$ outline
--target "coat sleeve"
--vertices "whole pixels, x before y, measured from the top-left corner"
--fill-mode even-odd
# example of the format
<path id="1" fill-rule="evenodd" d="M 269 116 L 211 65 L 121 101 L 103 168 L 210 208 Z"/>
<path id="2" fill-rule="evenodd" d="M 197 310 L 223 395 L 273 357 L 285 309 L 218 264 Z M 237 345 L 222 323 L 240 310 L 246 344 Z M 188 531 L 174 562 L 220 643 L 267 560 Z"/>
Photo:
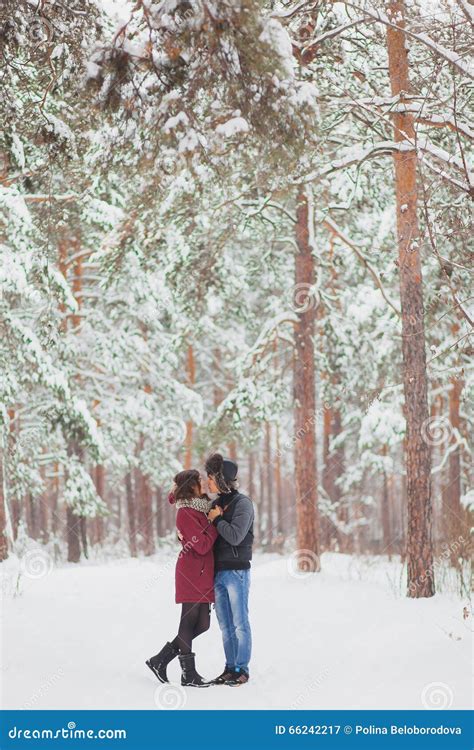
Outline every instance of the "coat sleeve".
<path id="1" fill-rule="evenodd" d="M 217 537 L 217 532 L 213 525 L 211 525 L 204 514 L 198 514 L 202 516 L 202 520 L 197 518 L 195 514 L 191 509 L 185 508 L 180 508 L 177 513 L 176 526 L 183 536 L 182 543 L 184 550 L 191 549 L 199 555 L 206 555 L 212 547 Z"/>
<path id="2" fill-rule="evenodd" d="M 247 534 L 251 526 L 254 519 L 254 511 L 252 503 L 250 499 L 246 497 L 241 497 L 234 512 L 231 522 L 225 521 L 222 517 L 218 516 L 215 521 L 215 524 L 218 534 L 224 538 L 227 542 L 233 546 L 239 545 L 243 540 Z"/>

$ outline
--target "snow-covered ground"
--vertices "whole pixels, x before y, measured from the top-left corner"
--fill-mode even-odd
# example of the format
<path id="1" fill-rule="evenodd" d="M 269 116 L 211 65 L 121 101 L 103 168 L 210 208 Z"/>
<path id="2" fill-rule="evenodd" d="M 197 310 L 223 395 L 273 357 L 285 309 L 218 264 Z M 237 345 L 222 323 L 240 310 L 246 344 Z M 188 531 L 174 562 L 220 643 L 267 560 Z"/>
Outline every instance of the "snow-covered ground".
<path id="1" fill-rule="evenodd" d="M 324 554 L 322 574 L 296 577 L 289 556 L 257 555 L 253 571 L 251 604 L 254 644 L 250 683 L 242 688 L 213 687 L 203 690 L 180 688 L 178 662 L 168 668 L 173 684 L 161 686 L 143 662 L 176 633 L 180 606 L 174 604 L 174 554 L 164 551 L 153 558 L 58 566 L 42 575 L 41 562 L 35 569 L 33 557 L 19 581 L 19 593 L 13 595 L 16 583 L 15 560 L 4 562 L 2 645 L 2 704 L 4 708 L 60 709 L 247 708 L 375 709 L 470 708 L 471 620 L 462 620 L 464 602 L 457 597 L 439 594 L 429 600 L 410 600 L 401 595 L 399 564 Z M 195 642 L 198 668 L 205 677 L 217 676 L 224 663 L 219 627 L 213 612 L 211 630 Z"/>

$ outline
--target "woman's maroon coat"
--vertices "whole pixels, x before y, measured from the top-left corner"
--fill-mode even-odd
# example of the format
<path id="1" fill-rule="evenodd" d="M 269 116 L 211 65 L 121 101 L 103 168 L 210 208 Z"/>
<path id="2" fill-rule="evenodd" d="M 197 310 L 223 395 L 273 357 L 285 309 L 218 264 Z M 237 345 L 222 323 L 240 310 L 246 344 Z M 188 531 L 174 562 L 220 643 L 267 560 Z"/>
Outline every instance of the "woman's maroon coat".
<path id="1" fill-rule="evenodd" d="M 176 525 L 183 538 L 182 542 L 183 548 L 179 555 L 176 567 L 176 603 L 193 602 L 214 602 L 214 566 L 213 545 L 218 533 L 214 526 L 210 524 L 205 514 L 188 507 L 177 510 Z"/>

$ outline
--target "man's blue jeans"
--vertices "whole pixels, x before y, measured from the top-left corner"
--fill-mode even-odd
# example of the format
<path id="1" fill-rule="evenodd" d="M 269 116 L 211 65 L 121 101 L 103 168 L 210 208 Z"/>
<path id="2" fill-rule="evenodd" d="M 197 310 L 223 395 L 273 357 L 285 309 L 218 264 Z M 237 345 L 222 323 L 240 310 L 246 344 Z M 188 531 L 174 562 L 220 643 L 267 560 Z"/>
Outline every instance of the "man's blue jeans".
<path id="1" fill-rule="evenodd" d="M 217 571 L 215 577 L 215 609 L 222 634 L 227 668 L 238 671 L 243 670 L 248 673 L 251 654 L 252 640 L 248 612 L 248 603 L 250 584 L 250 569 L 244 570 L 227 570 Z"/>

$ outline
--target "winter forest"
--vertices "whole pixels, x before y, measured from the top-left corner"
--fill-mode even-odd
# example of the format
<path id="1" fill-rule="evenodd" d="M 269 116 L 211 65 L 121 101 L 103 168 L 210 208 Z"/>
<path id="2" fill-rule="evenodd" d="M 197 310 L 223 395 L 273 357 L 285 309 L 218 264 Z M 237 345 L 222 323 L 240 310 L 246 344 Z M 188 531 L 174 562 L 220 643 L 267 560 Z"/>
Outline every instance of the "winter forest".
<path id="1" fill-rule="evenodd" d="M 3 0 L 1 21 L 0 270 L 1 568 L 17 562 L 13 590 L 57 567 L 71 572 L 116 560 L 154 561 L 176 553 L 175 511 L 166 498 L 174 476 L 181 468 L 202 468 L 206 456 L 216 449 L 238 462 L 240 484 L 254 501 L 257 557 L 290 570 L 290 584 L 308 586 L 345 560 L 363 575 L 391 576 L 398 598 L 455 597 L 452 612 L 462 630 L 471 619 L 469 565 L 473 499 L 468 438 L 472 430 L 472 290 L 472 112 L 474 7 L 469 0 L 192 0 Z"/>

